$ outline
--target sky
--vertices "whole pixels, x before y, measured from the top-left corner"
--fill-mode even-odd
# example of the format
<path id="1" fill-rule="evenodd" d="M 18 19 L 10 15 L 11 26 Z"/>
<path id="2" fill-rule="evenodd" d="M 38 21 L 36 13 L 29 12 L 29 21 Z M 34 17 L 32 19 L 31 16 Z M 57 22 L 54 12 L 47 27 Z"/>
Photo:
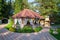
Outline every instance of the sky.
<path id="1" fill-rule="evenodd" d="M 33 2 L 35 0 L 28 0 L 28 2 Z"/>
<path id="2" fill-rule="evenodd" d="M 28 2 L 33 2 L 35 0 L 28 0 Z M 6 1 L 8 2 L 9 0 Z M 13 0 L 13 1 L 14 1 L 15 0 Z"/>

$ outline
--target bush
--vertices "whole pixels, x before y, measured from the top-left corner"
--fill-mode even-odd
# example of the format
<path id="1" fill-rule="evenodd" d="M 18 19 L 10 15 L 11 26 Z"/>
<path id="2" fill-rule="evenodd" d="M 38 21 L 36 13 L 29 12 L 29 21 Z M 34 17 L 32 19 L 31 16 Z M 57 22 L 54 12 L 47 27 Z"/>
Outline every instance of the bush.
<path id="1" fill-rule="evenodd" d="M 10 24 L 9 22 L 5 28 L 7 28 L 9 31 L 9 28 L 11 28 L 13 24 L 13 20 L 11 18 L 10 20 Z"/>
<path id="2" fill-rule="evenodd" d="M 16 29 L 12 27 L 8 29 L 10 30 L 9 31 L 15 32 Z"/>
<path id="3" fill-rule="evenodd" d="M 16 29 L 15 33 L 16 32 L 21 33 L 21 29 Z"/>
<path id="4" fill-rule="evenodd" d="M 54 36 L 57 40 L 60 40 L 60 29 L 55 30 L 59 33 L 57 34 L 53 34 L 53 30 L 51 28 L 50 30 L 50 34 Z"/>
<path id="5" fill-rule="evenodd" d="M 24 26 L 22 30 L 21 28 L 21 32 L 25 33 L 29 33 L 34 32 L 33 28 L 30 26 Z"/>
<path id="6" fill-rule="evenodd" d="M 39 32 L 42 28 L 41 27 L 38 27 L 34 28 L 34 30 L 35 32 Z"/>
<path id="7" fill-rule="evenodd" d="M 37 27 L 33 29 L 30 25 L 27 25 L 25 26 L 21 29 L 22 28 L 16 29 L 12 27 L 13 23 L 13 21 L 9 21 L 11 22 L 4 28 L 6 28 L 11 31 L 14 32 L 23 33 L 27 33 L 38 32 L 42 29 L 41 27 Z"/>
<path id="8" fill-rule="evenodd" d="M 49 32 L 52 34 L 53 32 L 53 30 L 51 28 Z"/>
<path id="9" fill-rule="evenodd" d="M 60 33 L 60 28 L 59 29 L 58 27 L 57 32 Z"/>
<path id="10" fill-rule="evenodd" d="M 16 29 L 16 32 L 21 33 L 27 33 L 38 32 L 42 29 L 41 27 L 37 27 L 33 29 L 31 26 L 27 25 L 25 26 L 21 29 L 20 27 L 20 29 Z"/>

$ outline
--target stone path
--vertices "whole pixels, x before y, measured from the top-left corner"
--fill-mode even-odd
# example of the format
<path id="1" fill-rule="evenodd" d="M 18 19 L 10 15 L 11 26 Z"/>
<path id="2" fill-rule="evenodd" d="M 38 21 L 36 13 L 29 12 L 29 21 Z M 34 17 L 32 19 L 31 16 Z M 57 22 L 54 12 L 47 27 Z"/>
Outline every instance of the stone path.
<path id="1" fill-rule="evenodd" d="M 17 33 L 11 32 L 4 28 L 4 27 L 6 24 L 2 25 L 0 25 L 0 40 L 58 40 L 56 39 L 51 35 L 50 35 L 48 31 L 50 30 L 46 28 L 45 28 L 40 31 L 41 32 L 35 33 L 37 32 L 33 33 Z"/>

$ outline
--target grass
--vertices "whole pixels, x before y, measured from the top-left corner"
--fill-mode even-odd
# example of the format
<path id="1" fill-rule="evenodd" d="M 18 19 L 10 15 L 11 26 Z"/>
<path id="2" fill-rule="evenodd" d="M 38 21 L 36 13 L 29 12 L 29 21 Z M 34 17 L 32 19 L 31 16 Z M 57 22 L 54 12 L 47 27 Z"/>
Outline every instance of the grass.
<path id="1" fill-rule="evenodd" d="M 54 36 L 56 39 L 60 40 L 60 29 L 59 27 L 56 31 L 59 33 L 57 34 L 53 34 L 53 30 L 51 28 L 50 30 L 50 34 Z"/>

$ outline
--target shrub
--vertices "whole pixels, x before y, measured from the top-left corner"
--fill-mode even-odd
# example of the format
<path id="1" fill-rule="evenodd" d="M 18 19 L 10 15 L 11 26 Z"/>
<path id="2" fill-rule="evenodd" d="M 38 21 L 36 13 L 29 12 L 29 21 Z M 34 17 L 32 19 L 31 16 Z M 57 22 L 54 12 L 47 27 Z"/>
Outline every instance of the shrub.
<path id="1" fill-rule="evenodd" d="M 23 33 L 27 33 L 38 32 L 42 29 L 41 27 L 37 27 L 33 29 L 30 25 L 27 25 L 25 26 L 21 29 L 22 28 L 16 29 L 12 27 L 13 23 L 12 21 L 4 28 L 6 28 L 11 31 L 14 32 Z"/>
<path id="2" fill-rule="evenodd" d="M 38 27 L 34 28 L 35 33 L 36 32 L 39 32 L 42 28 L 43 27 Z"/>
<path id="3" fill-rule="evenodd" d="M 10 24 L 9 22 L 5 28 L 7 28 L 9 31 L 9 28 L 11 28 L 13 24 L 13 20 L 11 18 L 10 20 Z"/>
<path id="4" fill-rule="evenodd" d="M 57 32 L 60 33 L 60 28 L 59 29 L 58 27 Z"/>
<path id="5" fill-rule="evenodd" d="M 30 26 L 24 26 L 22 30 L 21 28 L 21 32 L 25 33 L 29 33 L 34 32 L 33 28 Z"/>
<path id="6" fill-rule="evenodd" d="M 49 32 L 52 34 L 53 32 L 53 30 L 51 28 Z"/>
<path id="7" fill-rule="evenodd" d="M 37 27 L 33 29 L 31 26 L 27 25 L 25 26 L 21 29 L 20 27 L 20 29 L 16 29 L 16 32 L 21 33 L 27 33 L 38 32 L 42 29 L 41 27 Z"/>
<path id="8" fill-rule="evenodd" d="M 57 40 L 60 40 L 60 29 L 55 30 L 59 33 L 57 34 L 53 34 L 53 30 L 51 28 L 50 30 L 50 34 L 54 36 Z"/>
<path id="9" fill-rule="evenodd" d="M 16 29 L 15 33 L 16 32 L 21 33 L 21 29 Z"/>
<path id="10" fill-rule="evenodd" d="M 9 31 L 15 32 L 16 29 L 12 27 L 8 29 L 10 30 Z"/>

